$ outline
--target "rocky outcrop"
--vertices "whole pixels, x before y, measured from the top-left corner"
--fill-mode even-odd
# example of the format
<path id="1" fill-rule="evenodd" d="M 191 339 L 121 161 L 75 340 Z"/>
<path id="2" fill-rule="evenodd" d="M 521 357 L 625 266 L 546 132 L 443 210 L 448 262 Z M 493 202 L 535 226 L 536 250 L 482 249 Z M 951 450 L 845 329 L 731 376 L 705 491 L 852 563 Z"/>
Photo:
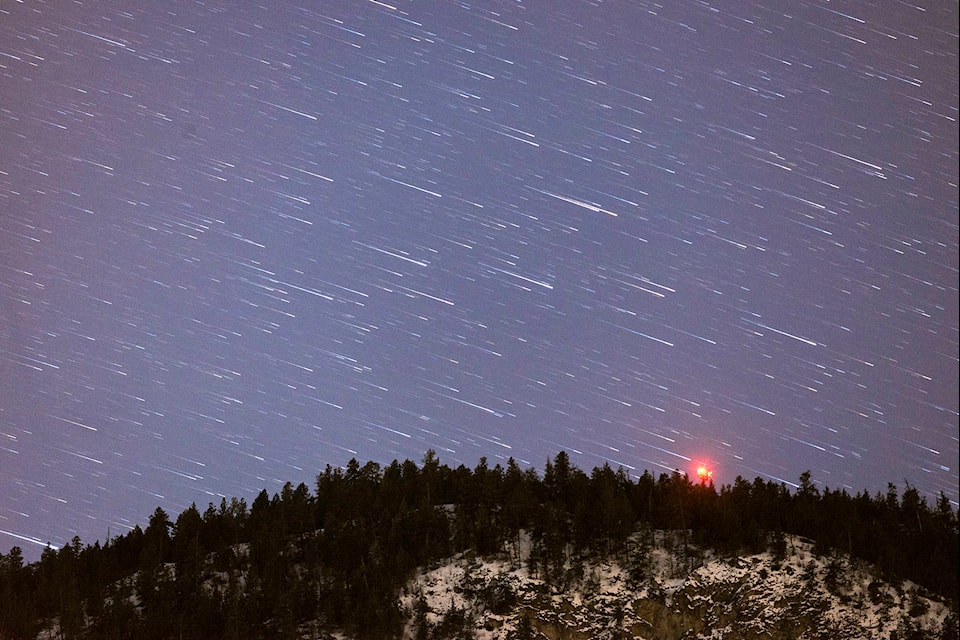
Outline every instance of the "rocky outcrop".
<path id="1" fill-rule="evenodd" d="M 700 638 L 742 640 L 801 640 L 939 638 L 955 633 L 957 614 L 950 604 L 928 597 L 910 583 L 884 584 L 870 574 L 869 568 L 841 556 L 814 557 L 809 543 L 794 538 L 789 556 L 776 560 L 768 553 L 731 560 L 702 553 L 701 565 L 683 575 L 676 575 L 677 561 L 661 549 L 654 549 L 649 577 L 640 584 L 630 580 L 628 571 L 610 558 L 577 559 L 574 574 L 581 577 L 562 589 L 531 576 L 525 568 L 497 558 L 460 558 L 434 571 L 423 573 L 408 587 L 407 606 L 417 597 L 427 602 L 431 612 L 421 624 L 440 619 L 447 606 L 472 612 L 473 636 L 479 640 L 506 640 L 516 637 L 523 618 L 538 638 L 550 640 L 692 640 Z M 497 603 L 512 603 L 493 612 L 484 599 L 492 592 L 499 593 Z M 411 623 L 408 638 L 417 635 Z"/>

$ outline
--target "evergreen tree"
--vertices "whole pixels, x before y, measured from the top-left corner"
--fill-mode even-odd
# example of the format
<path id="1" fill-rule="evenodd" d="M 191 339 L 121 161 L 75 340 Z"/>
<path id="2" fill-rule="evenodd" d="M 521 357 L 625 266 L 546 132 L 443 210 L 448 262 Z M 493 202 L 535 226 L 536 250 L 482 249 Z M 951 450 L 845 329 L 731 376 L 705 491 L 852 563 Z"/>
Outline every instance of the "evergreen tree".
<path id="1" fill-rule="evenodd" d="M 24 563 L 21 547 L 15 546 L 5 555 L 0 554 L 0 631 L 4 631 L 14 638 L 36 637 L 39 630 L 37 622 L 30 614 L 38 610 L 38 605 L 33 596 L 33 582 L 24 567 Z"/>
<path id="2" fill-rule="evenodd" d="M 520 614 L 516 629 L 511 631 L 507 636 L 507 640 L 534 640 L 537 636 L 529 616 Z"/>

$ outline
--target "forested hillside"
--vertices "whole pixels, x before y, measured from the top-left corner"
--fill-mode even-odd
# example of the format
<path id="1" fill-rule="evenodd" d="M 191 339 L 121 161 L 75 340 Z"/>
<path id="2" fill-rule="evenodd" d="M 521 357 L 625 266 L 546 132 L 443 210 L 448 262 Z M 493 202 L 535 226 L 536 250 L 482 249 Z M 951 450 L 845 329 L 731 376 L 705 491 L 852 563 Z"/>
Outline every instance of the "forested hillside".
<path id="1" fill-rule="evenodd" d="M 468 549 L 479 555 L 507 551 L 545 581 L 564 581 L 571 563 L 595 553 L 619 554 L 642 569 L 644 549 L 625 543 L 639 529 L 680 531 L 679 558 L 690 544 L 728 557 L 768 550 L 783 555 L 786 533 L 814 540 L 813 553 L 846 552 L 874 565 L 880 577 L 911 580 L 956 606 L 958 595 L 958 517 L 943 494 L 932 506 L 912 487 L 874 495 L 819 488 L 805 472 L 796 491 L 762 478 L 721 486 L 695 481 L 680 473 L 633 476 L 605 465 L 586 473 L 572 465 L 563 451 L 547 463 L 541 475 L 510 460 L 504 465 L 448 468 L 429 450 L 421 463 L 394 461 L 388 465 L 353 460 L 344 468 L 326 467 L 312 487 L 288 484 L 275 496 L 262 491 L 250 505 L 236 498 L 201 510 L 193 505 L 173 519 L 158 507 L 145 527 L 91 546 L 76 538 L 59 549 L 46 548 L 39 562 L 24 565 L 19 548 L 0 558 L 0 638 L 32 638 L 56 622 L 63 638 L 211 639 L 220 638 L 296 638 L 299 625 L 309 620 L 365 638 L 398 638 L 405 620 L 399 592 L 415 571 Z M 529 536 L 528 555 L 520 556 L 521 536 Z"/>

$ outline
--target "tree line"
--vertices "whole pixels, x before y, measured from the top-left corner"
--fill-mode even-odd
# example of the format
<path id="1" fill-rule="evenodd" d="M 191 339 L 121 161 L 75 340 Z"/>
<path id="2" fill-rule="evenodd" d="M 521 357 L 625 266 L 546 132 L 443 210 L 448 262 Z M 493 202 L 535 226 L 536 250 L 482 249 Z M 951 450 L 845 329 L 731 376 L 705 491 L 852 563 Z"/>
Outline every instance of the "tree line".
<path id="1" fill-rule="evenodd" d="M 572 464 L 564 451 L 547 461 L 542 476 L 510 459 L 503 467 L 481 459 L 476 468 L 446 466 L 429 450 L 419 465 L 409 460 L 386 465 L 352 460 L 343 468 L 327 466 L 313 486 L 287 484 L 272 497 L 264 489 L 249 506 L 241 498 L 212 503 L 202 512 L 193 504 L 173 520 L 158 506 L 145 527 L 90 545 L 76 538 L 58 549 L 48 546 L 37 563 L 24 564 L 19 547 L 0 557 L 0 638 L 32 638 L 56 620 L 62 638 L 179 639 L 297 638 L 307 623 L 345 630 L 360 638 L 399 637 L 405 619 L 398 594 L 415 570 L 469 549 L 480 555 L 503 553 L 553 585 L 576 579 L 577 561 L 592 554 L 618 554 L 639 586 L 647 576 L 655 530 L 680 532 L 666 538 L 685 572 L 696 566 L 698 549 L 710 548 L 726 556 L 763 551 L 784 555 L 786 533 L 812 538 L 817 554 L 840 550 L 874 564 L 882 578 L 912 580 L 956 605 L 958 597 L 958 519 L 943 493 L 932 506 L 909 484 L 900 496 L 892 483 L 884 495 L 820 489 L 805 472 L 793 493 L 783 483 L 737 478 L 730 486 L 694 481 L 680 472 L 634 476 L 605 464 L 587 474 Z M 530 535 L 529 553 L 521 553 L 522 535 Z"/>

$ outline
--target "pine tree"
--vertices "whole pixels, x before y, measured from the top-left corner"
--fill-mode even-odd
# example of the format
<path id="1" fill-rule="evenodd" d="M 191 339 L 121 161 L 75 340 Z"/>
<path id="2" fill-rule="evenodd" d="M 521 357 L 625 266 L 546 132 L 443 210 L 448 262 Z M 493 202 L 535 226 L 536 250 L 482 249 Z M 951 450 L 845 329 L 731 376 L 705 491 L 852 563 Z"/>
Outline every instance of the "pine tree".
<path id="1" fill-rule="evenodd" d="M 144 533 L 143 546 L 140 557 L 140 566 L 145 570 L 149 570 L 166 561 L 171 551 L 170 546 L 170 530 L 174 527 L 165 511 L 158 506 L 150 518 L 148 526 Z"/>
<path id="2" fill-rule="evenodd" d="M 533 625 L 529 616 L 522 614 L 520 614 L 516 629 L 507 634 L 507 640 L 533 640 L 537 637 Z"/>
<path id="3" fill-rule="evenodd" d="M 5 631 L 13 637 L 35 637 L 39 630 L 31 614 L 37 610 L 38 605 L 34 600 L 29 577 L 24 570 L 24 561 L 21 547 L 13 546 L 7 555 L 0 554 L 0 632 Z"/>

